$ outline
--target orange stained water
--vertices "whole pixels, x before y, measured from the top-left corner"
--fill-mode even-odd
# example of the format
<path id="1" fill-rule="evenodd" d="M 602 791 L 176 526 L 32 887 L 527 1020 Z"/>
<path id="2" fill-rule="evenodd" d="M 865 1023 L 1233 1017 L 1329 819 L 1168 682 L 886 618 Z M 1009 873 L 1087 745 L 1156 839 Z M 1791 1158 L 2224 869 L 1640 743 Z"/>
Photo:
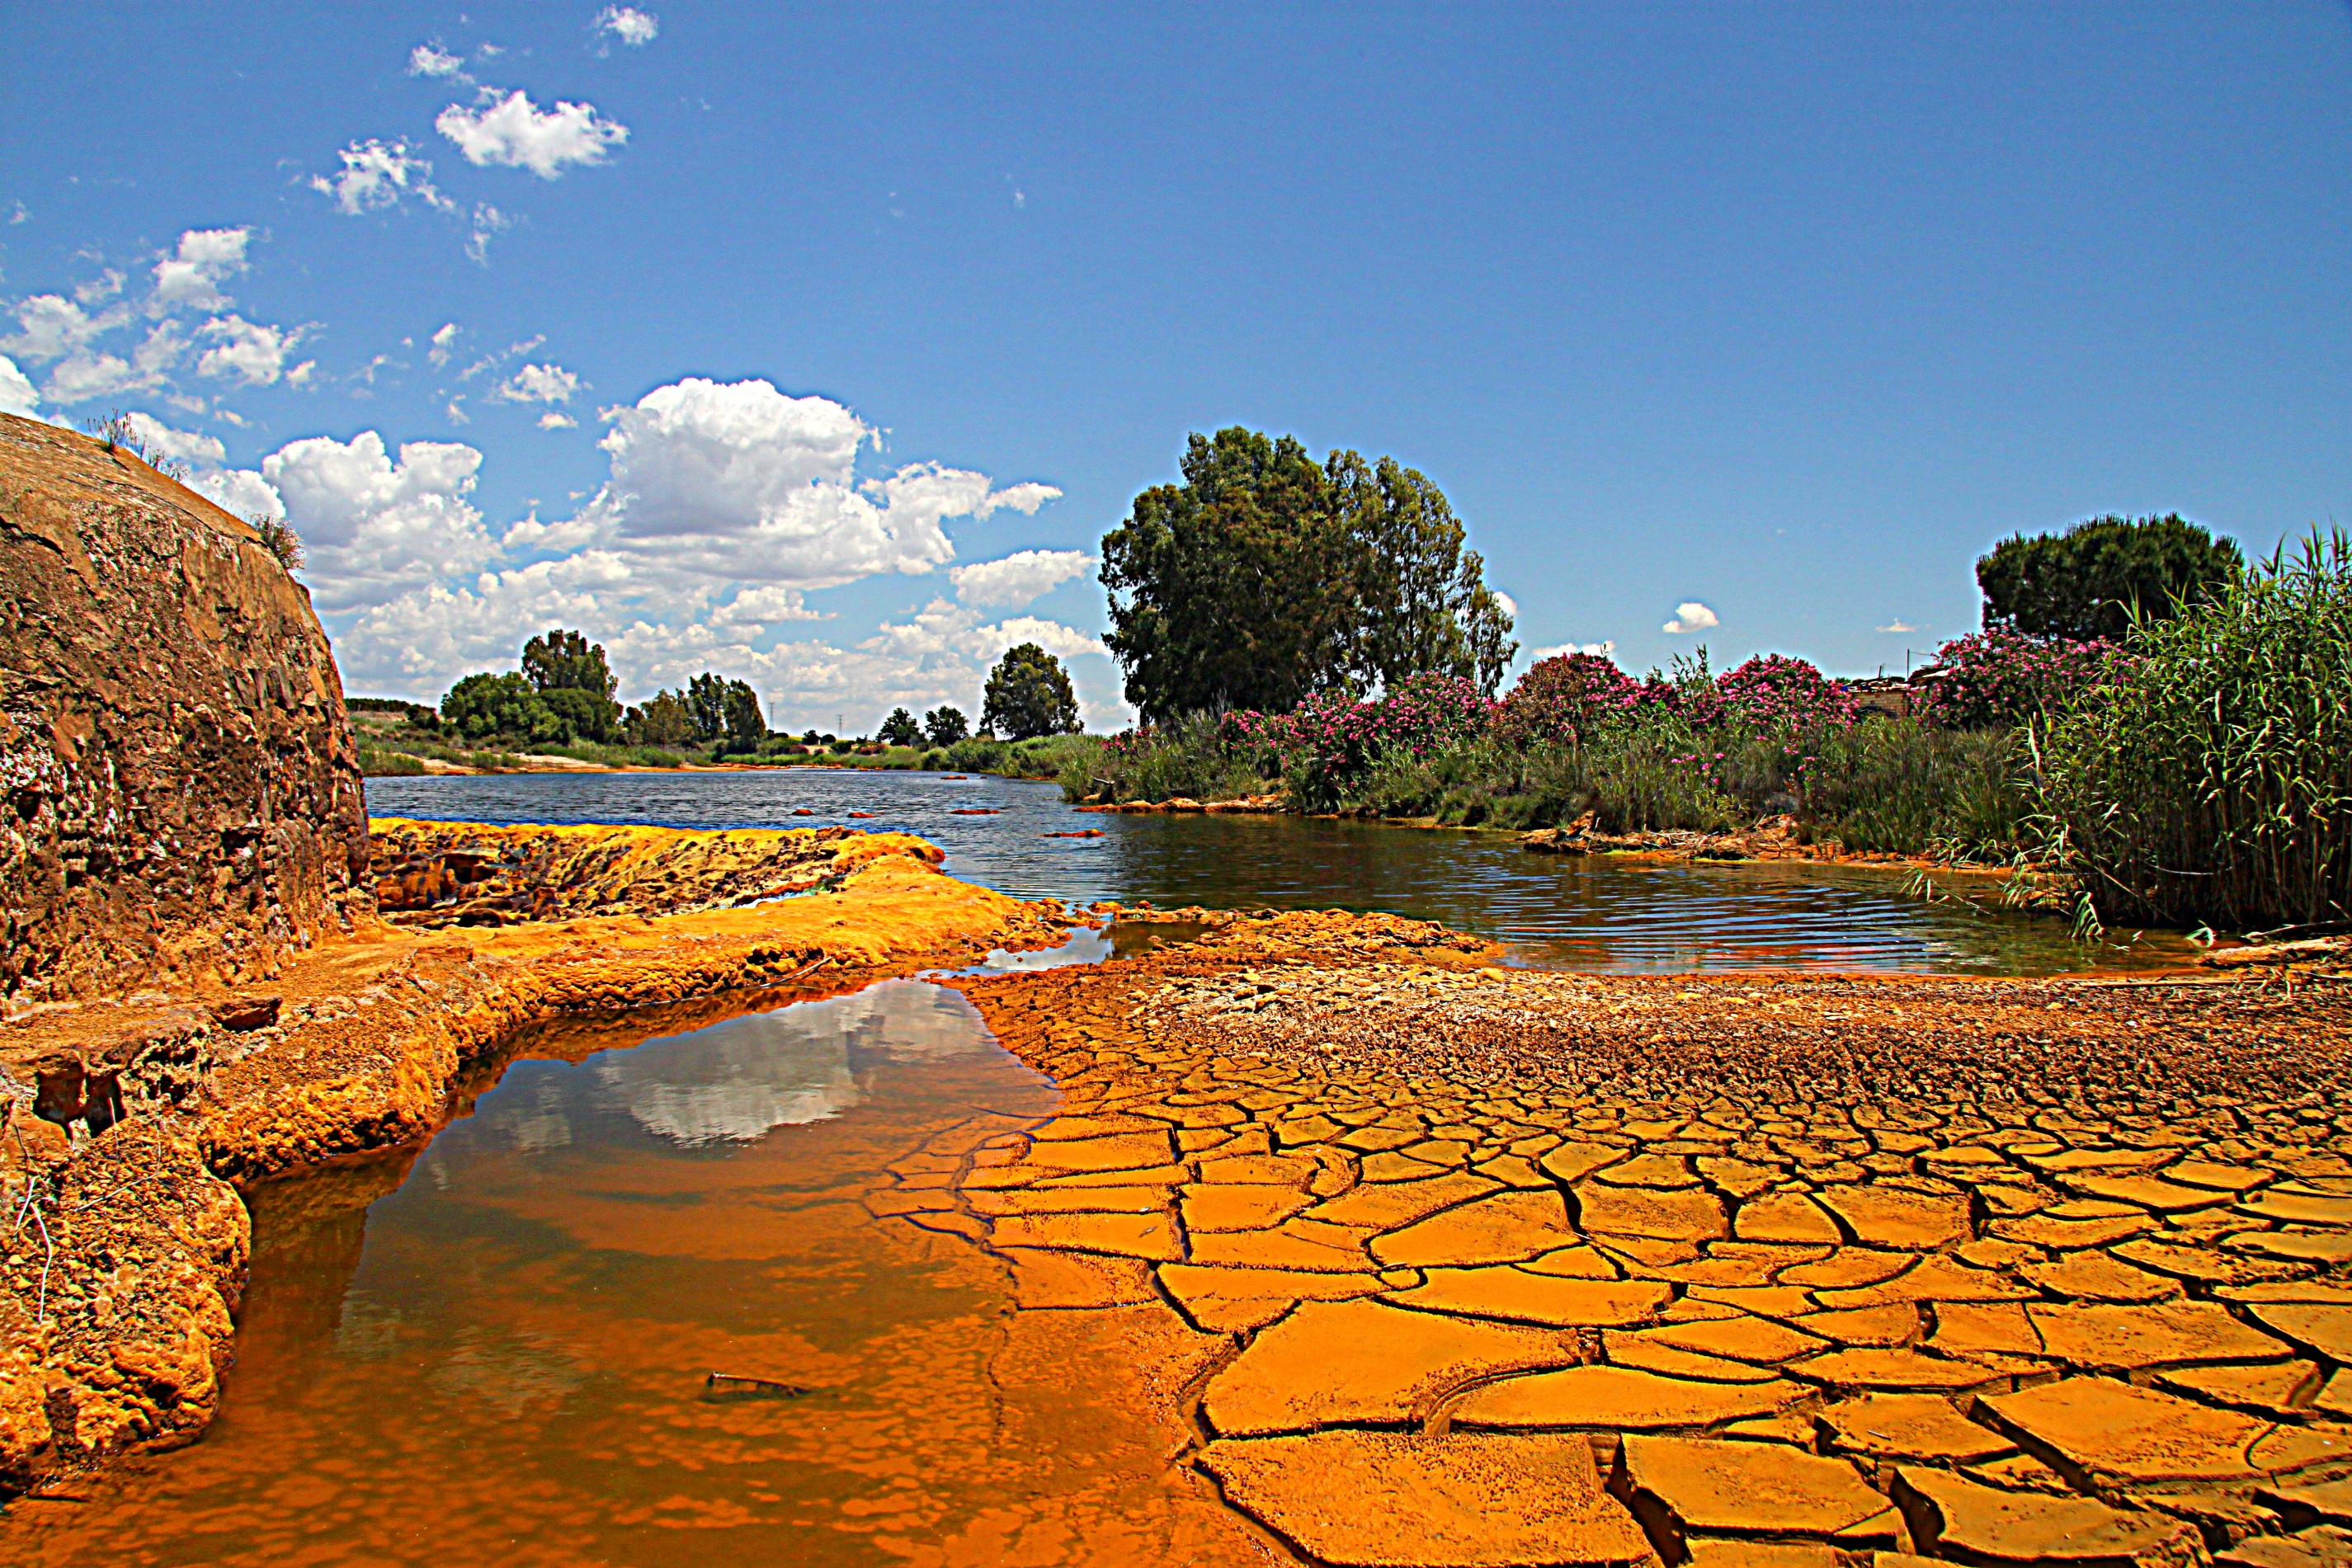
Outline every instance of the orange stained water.
<path id="1" fill-rule="evenodd" d="M 1221 1561 L 1255 1555 L 1200 1491 L 1165 1463 L 1182 1435 L 1152 1429 L 1143 1396 L 1100 1365 L 1181 1364 L 1188 1351 L 1154 1308 L 1090 1315 L 1045 1334 L 1013 1318 L 1005 1270 L 965 1240 L 872 1216 L 861 1202 L 901 1155 L 1051 1113 L 1052 1087 L 1000 1050 L 960 994 L 902 980 L 572 1061 L 521 1060 L 428 1147 L 282 1182 L 253 1194 L 257 1255 L 221 1415 L 201 1441 L 0 1513 L 0 1560 L 37 1564 L 778 1563 Z M 800 1397 L 711 1398 L 703 1385 L 713 1369 L 799 1385 Z"/>

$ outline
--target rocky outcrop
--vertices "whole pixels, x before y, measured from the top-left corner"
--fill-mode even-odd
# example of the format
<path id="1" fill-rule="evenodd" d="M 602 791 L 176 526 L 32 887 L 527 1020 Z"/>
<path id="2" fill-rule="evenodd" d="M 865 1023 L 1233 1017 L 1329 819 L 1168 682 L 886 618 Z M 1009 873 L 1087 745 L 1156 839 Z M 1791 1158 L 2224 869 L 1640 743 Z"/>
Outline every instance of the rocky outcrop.
<path id="1" fill-rule="evenodd" d="M 928 841 L 904 834 L 869 834 L 841 827 L 701 831 L 633 825 L 496 826 L 381 819 L 373 821 L 373 878 L 379 906 L 391 925 L 433 927 L 496 925 L 622 914 L 656 916 L 761 904 L 835 883 L 851 869 L 877 856 L 903 855 L 936 866 L 944 853 Z"/>
<path id="2" fill-rule="evenodd" d="M 185 991 L 258 977 L 366 908 L 367 838 L 356 754 L 329 643 L 302 590 L 247 526 L 119 447 L 33 421 L 0 415 L 0 1003 L 12 1017 L 48 1002 L 123 994 L 155 985 Z"/>

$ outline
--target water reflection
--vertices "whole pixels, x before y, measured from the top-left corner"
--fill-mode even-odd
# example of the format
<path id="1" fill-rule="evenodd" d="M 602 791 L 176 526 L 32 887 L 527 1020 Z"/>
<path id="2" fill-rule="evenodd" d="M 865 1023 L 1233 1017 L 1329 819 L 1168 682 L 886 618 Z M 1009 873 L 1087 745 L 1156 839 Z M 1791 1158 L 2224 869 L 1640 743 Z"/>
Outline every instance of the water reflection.
<path id="1" fill-rule="evenodd" d="M 730 1562 L 826 1564 L 905 1562 L 910 1542 L 950 1538 L 1001 1491 L 993 1468 L 1033 1459 L 997 1452 L 992 1359 L 1002 1351 L 1007 1297 L 1002 1268 L 961 1240 L 875 1218 L 863 1204 L 892 1161 L 957 1127 L 1003 1128 L 1050 1112 L 1051 1087 L 999 1049 L 960 994 L 903 980 L 619 1048 L 614 1025 L 571 1025 L 524 1038 L 557 1058 L 518 1061 L 425 1149 L 330 1167 L 257 1190 L 255 1262 L 235 1368 L 218 1421 L 194 1448 L 139 1459 L 97 1482 L 88 1507 L 19 1503 L 0 1515 L 0 1560 L 52 1564 Z M 809 1386 L 805 1399 L 713 1405 L 699 1396 L 713 1368 Z"/>
<path id="2" fill-rule="evenodd" d="M 2118 932 L 2100 945 L 2074 943 L 2065 922 L 1906 897 L 1899 871 L 1796 863 L 1693 864 L 1530 854 L 1507 835 L 1286 817 L 1076 815 L 1047 783 L 923 774 L 801 770 L 698 774 L 450 776 L 368 780 L 372 811 L 488 821 L 651 822 L 688 828 L 826 823 L 915 831 L 947 849 L 950 872 L 1020 897 L 1184 905 L 1374 909 L 1440 921 L 1508 943 L 1525 961 L 1601 972 L 1675 972 L 1769 967 L 2032 974 L 2179 966 L 2196 955 L 2179 936 Z M 1101 830 L 1099 839 L 1050 837 L 1079 824 Z M 981 804 L 997 815 L 956 815 Z"/>

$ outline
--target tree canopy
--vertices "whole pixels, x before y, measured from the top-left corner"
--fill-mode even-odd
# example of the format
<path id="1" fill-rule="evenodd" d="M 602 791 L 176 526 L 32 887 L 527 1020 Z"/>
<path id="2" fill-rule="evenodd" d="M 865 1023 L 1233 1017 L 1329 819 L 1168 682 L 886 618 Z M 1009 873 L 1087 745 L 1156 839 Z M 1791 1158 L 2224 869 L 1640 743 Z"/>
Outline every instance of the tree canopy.
<path id="1" fill-rule="evenodd" d="M 1509 612 L 1483 582 L 1483 562 L 1439 488 L 1390 456 L 1369 462 L 1355 451 L 1335 451 L 1318 465 L 1297 439 L 1234 428 L 1189 438 L 1179 484 L 1155 486 L 1137 497 L 1128 520 L 1104 538 L 1101 578 L 1111 597 L 1108 645 L 1125 672 L 1126 694 L 1150 724 L 1189 714 L 1234 709 L 1286 710 L 1317 691 L 1365 691 L 1428 672 L 1470 678 L 1490 695 L 1515 650 Z"/>
<path id="2" fill-rule="evenodd" d="M 950 747 L 966 738 L 970 733 L 969 724 L 965 715 L 959 709 L 948 705 L 943 705 L 923 716 L 924 737 L 929 746 L 940 748 Z"/>
<path id="3" fill-rule="evenodd" d="M 480 673 L 466 676 L 455 684 L 440 701 L 442 718 L 467 738 L 478 739 L 495 735 L 541 741 L 560 741 L 567 737 L 563 722 L 548 706 L 524 676 L 512 672 L 498 674 Z"/>
<path id="4" fill-rule="evenodd" d="M 1080 727 L 1078 706 L 1070 679 L 1058 659 L 1036 643 L 1023 643 L 1009 649 L 991 674 L 985 685 L 982 727 L 1006 739 L 1020 740 L 1038 736 L 1076 732 Z"/>
<path id="5" fill-rule="evenodd" d="M 2145 617 L 2162 621 L 2180 607 L 2209 601 L 2242 570 L 2242 558 L 2236 545 L 2177 515 L 2132 519 L 2109 515 L 2080 522 L 2062 534 L 2018 535 L 1997 545 L 1977 566 L 1987 628 L 2012 630 L 2034 636 L 2121 639 L 2136 610 Z"/>
<path id="6" fill-rule="evenodd" d="M 877 731 L 877 738 L 887 746 L 915 747 L 921 743 L 922 735 L 914 717 L 907 708 L 901 706 L 894 709 Z"/>

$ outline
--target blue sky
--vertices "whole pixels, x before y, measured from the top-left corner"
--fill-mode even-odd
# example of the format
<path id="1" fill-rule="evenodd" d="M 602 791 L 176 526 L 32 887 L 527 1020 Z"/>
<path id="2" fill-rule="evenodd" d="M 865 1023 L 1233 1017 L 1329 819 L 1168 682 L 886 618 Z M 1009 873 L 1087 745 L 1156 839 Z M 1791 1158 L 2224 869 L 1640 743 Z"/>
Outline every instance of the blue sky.
<path id="1" fill-rule="evenodd" d="M 8 7 L 11 105 L 0 135 L 0 404 L 66 422 L 123 407 L 239 510 L 285 508 L 312 543 L 311 582 L 353 691 L 433 696 L 463 670 L 510 666 L 523 635 L 562 621 L 608 643 L 632 697 L 707 665 L 754 680 L 783 722 L 866 729 L 893 704 L 977 706 L 980 674 L 1009 640 L 1064 650 L 1097 725 L 1121 717 L 1089 556 L 1139 488 L 1171 476 L 1186 432 L 1239 423 L 1402 458 L 1444 487 L 1518 612 L 1525 648 L 1607 643 L 1636 671 L 1706 643 L 1718 664 L 1775 650 L 1864 674 L 1975 626 L 1972 559 L 1996 538 L 2106 511 L 2180 510 L 2266 551 L 2283 535 L 2352 516 L 2352 314 L 2346 290 L 2352 17 L 2343 6 L 743 7 L 652 2 L 625 14 L 592 5 Z"/>

